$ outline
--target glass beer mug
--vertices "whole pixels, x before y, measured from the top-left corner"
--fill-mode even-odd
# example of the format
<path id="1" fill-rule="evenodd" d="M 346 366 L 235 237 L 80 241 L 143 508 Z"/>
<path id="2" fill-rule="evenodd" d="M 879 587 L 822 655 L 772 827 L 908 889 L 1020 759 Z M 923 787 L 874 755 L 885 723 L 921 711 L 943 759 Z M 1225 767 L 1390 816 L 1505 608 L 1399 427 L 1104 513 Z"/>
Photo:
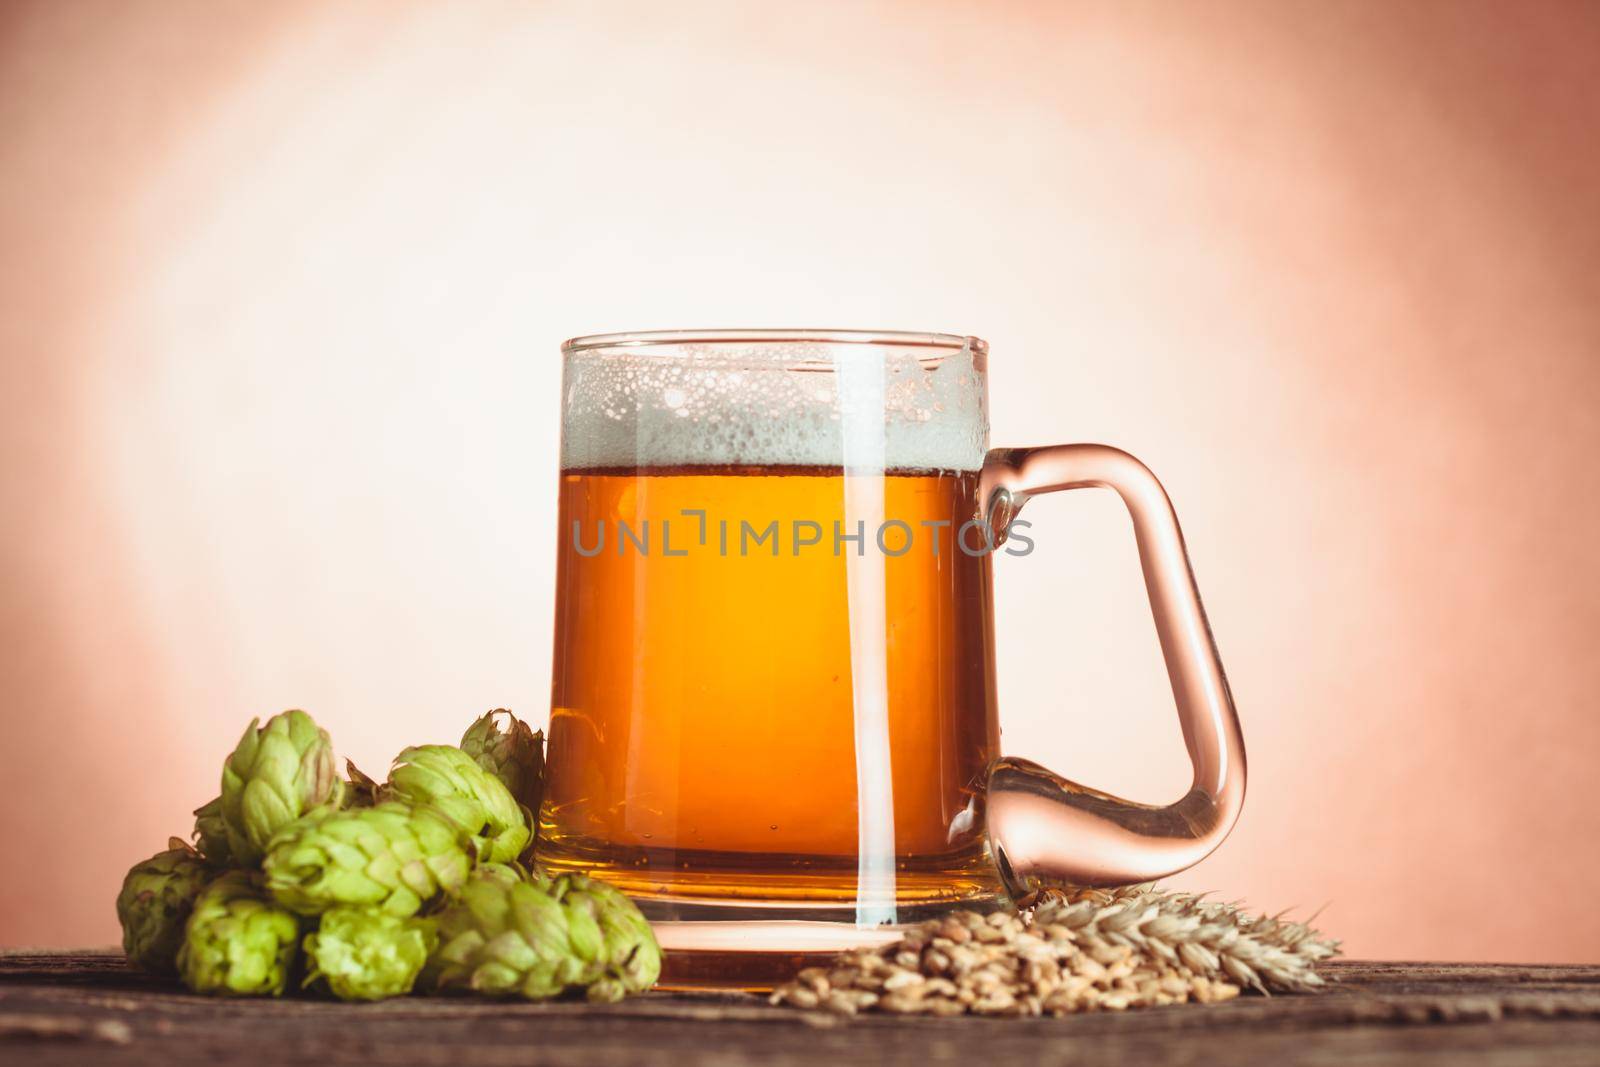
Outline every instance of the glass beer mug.
<path id="1" fill-rule="evenodd" d="M 819 954 L 889 939 L 893 926 L 955 908 L 990 908 L 1045 881 L 1098 885 L 1140 882 L 1181 870 L 1207 855 L 1231 829 L 1242 804 L 1246 769 L 1240 729 L 1172 509 L 1156 477 L 1129 454 L 1090 444 L 988 450 L 987 345 L 977 338 L 938 334 L 753 330 L 637 333 L 578 338 L 565 343 L 555 638 L 548 781 L 540 821 L 540 860 L 553 870 L 580 870 L 618 885 L 642 906 L 666 950 L 669 983 L 763 985 Z M 994 555 L 1020 550 L 1012 525 L 1025 501 L 1041 492 L 1109 486 L 1127 505 L 1195 779 L 1186 796 L 1167 807 L 1131 803 L 999 752 L 991 578 Z"/>

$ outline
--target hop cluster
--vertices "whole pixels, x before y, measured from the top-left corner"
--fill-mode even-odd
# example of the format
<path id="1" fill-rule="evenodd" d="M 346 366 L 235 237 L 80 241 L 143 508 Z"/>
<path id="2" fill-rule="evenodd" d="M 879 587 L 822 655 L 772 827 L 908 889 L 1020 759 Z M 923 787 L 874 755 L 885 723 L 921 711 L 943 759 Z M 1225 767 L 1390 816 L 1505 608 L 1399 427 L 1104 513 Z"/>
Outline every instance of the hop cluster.
<path id="1" fill-rule="evenodd" d="M 458 746 L 426 745 L 404 749 L 381 784 L 347 763 L 348 781 L 338 776 L 330 737 L 303 711 L 293 710 L 250 725 L 223 767 L 218 795 L 195 811 L 194 848 L 179 840 L 129 871 L 116 903 L 129 962 L 156 973 L 175 974 L 194 992 L 231 996 L 281 995 L 295 983 L 347 1000 L 378 1000 L 423 988 L 542 998 L 581 990 L 593 999 L 611 1000 L 649 988 L 659 974 L 660 948 L 634 904 L 608 886 L 575 875 L 549 880 L 513 862 L 530 856 L 534 817 L 542 790 L 542 736 L 502 710 L 476 719 Z"/>

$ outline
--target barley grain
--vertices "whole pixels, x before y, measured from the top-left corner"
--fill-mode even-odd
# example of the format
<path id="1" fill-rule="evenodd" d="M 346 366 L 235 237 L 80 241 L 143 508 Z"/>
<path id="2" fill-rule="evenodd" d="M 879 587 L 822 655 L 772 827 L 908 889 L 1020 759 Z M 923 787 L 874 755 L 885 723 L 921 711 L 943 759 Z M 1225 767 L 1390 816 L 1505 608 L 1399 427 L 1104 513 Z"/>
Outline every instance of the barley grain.
<path id="1" fill-rule="evenodd" d="M 1237 997 L 1242 990 L 1307 992 L 1326 984 L 1315 965 L 1338 953 L 1338 945 L 1303 923 L 1247 914 L 1234 905 L 1210 902 L 1199 896 L 1160 892 L 1148 886 L 1117 889 L 1046 890 L 1032 895 L 1021 914 L 960 912 L 910 928 L 905 938 L 880 949 L 842 953 L 826 967 L 807 968 L 772 994 L 771 1003 L 851 1015 L 864 1011 L 944 1016 L 966 1013 L 1007 1016 L 1052 1015 L 1185 1003 L 1217 1003 Z"/>

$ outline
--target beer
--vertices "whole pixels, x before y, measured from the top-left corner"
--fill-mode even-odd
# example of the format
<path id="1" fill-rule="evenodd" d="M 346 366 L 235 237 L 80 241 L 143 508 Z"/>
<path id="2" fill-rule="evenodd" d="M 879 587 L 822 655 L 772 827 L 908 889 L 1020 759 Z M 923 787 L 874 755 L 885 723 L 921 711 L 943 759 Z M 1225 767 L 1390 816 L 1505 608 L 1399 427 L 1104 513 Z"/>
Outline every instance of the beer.
<path id="1" fill-rule="evenodd" d="M 854 483 L 841 465 L 682 465 L 567 468 L 560 475 L 557 609 L 547 785 L 540 823 L 540 862 L 604 877 L 637 898 L 716 903 L 852 904 L 861 895 L 869 805 L 891 805 L 868 847 L 893 847 L 883 877 L 903 919 L 906 907 L 988 896 L 996 884 L 984 851 L 981 796 L 998 740 L 992 660 L 990 559 L 978 515 L 977 471 L 888 470 Z M 858 756 L 875 710 L 885 719 L 888 759 Z"/>

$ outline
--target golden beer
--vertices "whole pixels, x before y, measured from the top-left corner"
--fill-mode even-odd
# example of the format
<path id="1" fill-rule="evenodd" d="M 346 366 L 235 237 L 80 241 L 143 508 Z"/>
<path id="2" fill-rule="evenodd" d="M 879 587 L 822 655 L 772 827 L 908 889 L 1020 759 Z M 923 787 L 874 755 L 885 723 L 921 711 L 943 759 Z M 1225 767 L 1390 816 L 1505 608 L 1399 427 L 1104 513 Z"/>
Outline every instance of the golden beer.
<path id="1" fill-rule="evenodd" d="M 990 558 L 971 522 L 978 511 L 976 471 L 891 471 L 871 475 L 880 507 L 863 519 L 852 512 L 849 478 L 840 466 L 681 466 L 567 469 L 560 474 L 557 609 L 547 791 L 540 824 L 540 862 L 601 876 L 638 898 L 706 902 L 856 902 L 863 827 L 858 795 L 892 796 L 893 902 L 903 907 L 988 895 L 997 884 L 984 852 L 981 804 L 985 773 L 998 741 L 992 662 Z M 858 767 L 860 681 L 852 672 L 873 656 L 887 724 L 887 765 Z M 873 590 L 882 590 L 874 612 L 859 609 Z M 852 567 L 866 582 L 852 589 Z"/>

